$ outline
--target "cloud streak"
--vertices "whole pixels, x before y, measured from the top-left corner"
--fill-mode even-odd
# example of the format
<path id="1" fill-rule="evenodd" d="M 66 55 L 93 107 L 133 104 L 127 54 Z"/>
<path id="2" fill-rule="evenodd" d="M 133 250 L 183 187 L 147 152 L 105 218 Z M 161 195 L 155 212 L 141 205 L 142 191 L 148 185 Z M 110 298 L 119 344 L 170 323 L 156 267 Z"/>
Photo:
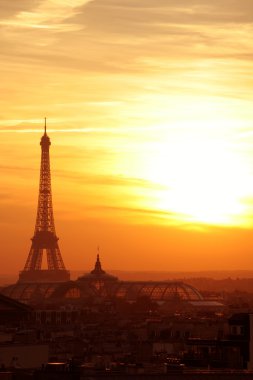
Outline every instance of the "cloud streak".
<path id="1" fill-rule="evenodd" d="M 169 184 L 173 170 L 173 158 L 166 162 L 166 154 L 159 155 L 161 149 L 174 149 L 170 141 L 177 141 L 178 130 L 190 131 L 191 139 L 198 139 L 200 134 L 196 132 L 196 125 L 206 136 L 207 130 L 215 130 L 220 139 L 243 128 L 246 133 L 250 129 L 253 115 L 252 106 L 252 26 L 253 2 L 246 0 L 242 3 L 232 0 L 139 0 L 75 0 L 71 1 L 61 0 L 26 1 L 20 7 L 20 2 L 5 2 L 5 12 L 0 16 L 1 30 L 1 65 L 2 71 L 1 92 L 6 95 L 0 99 L 1 112 L 0 133 L 2 137 L 19 141 L 31 143 L 34 134 L 42 133 L 42 116 L 47 115 L 50 121 L 49 131 L 63 151 L 55 153 L 59 170 L 61 159 L 66 165 L 70 154 L 66 152 L 70 149 L 76 170 L 88 176 L 83 181 L 86 187 L 90 186 L 123 188 L 139 190 L 153 188 L 151 183 L 137 183 L 133 178 L 154 179 L 158 170 L 165 173 L 158 178 Z M 65 174 L 59 171 L 55 174 L 63 178 Z M 75 176 L 70 181 L 81 183 Z M 155 168 L 154 163 L 160 155 L 160 160 Z M 79 152 L 80 146 L 89 153 Z M 241 142 L 240 155 L 245 146 Z M 94 170 L 94 176 L 89 175 Z"/>
<path id="2" fill-rule="evenodd" d="M 71 2 L 64 0 L 45 0 L 43 1 L 37 1 L 36 6 L 29 10 L 25 10 L 19 5 L 16 9 L 13 7 L 11 8 L 12 12 L 15 9 L 14 16 L 7 19 L 3 19 L 0 23 L 1 25 L 6 26 L 19 28 L 50 29 L 58 31 L 63 31 L 74 30 L 77 28 L 75 26 L 66 22 L 70 18 L 78 13 L 78 8 L 87 4 L 93 0 L 72 0 Z M 27 3 L 31 5 L 31 1 Z M 19 2 L 14 2 L 17 4 Z"/>
<path id="3" fill-rule="evenodd" d="M 134 187 L 145 188 L 164 189 L 164 186 L 152 182 L 144 179 L 134 178 L 112 175 L 101 175 L 103 174 L 98 175 L 86 173 L 76 172 L 69 172 L 61 170 L 56 170 L 54 173 L 56 176 L 77 182 L 84 185 L 86 184 L 93 185 L 107 186 Z"/>

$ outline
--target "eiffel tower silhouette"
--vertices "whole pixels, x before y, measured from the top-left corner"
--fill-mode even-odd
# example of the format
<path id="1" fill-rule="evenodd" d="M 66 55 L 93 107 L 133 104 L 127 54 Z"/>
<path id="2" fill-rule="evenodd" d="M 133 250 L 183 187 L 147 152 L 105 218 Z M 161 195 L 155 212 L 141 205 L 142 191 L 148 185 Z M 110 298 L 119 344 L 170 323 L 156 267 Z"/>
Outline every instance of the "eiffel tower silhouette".
<path id="1" fill-rule="evenodd" d="M 49 150 L 51 143 L 47 133 L 46 117 L 45 120 L 44 133 L 41 139 L 41 155 L 40 178 L 39 193 L 37 213 L 34 235 L 32 239 L 32 244 L 23 271 L 20 272 L 18 282 L 27 283 L 49 282 L 51 283 L 69 281 L 70 279 L 70 273 L 65 268 L 58 244 L 58 238 L 56 235 L 53 212 L 51 185 L 50 164 L 50 159 Z M 42 263 L 43 255 L 46 255 L 47 263 L 47 269 L 42 269 Z"/>

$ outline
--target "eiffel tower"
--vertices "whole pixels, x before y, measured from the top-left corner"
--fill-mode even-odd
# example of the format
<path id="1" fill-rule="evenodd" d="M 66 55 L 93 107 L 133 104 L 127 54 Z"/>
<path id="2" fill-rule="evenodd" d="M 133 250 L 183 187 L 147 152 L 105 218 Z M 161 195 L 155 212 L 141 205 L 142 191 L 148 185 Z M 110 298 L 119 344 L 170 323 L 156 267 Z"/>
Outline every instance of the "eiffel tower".
<path id="1" fill-rule="evenodd" d="M 47 133 L 46 117 L 45 119 L 44 134 L 41 139 L 41 155 L 40 178 L 39 193 L 37 213 L 34 235 L 32 239 L 31 247 L 23 271 L 20 271 L 18 283 L 40 283 L 49 282 L 51 283 L 69 281 L 70 277 L 69 271 L 66 270 L 63 261 L 58 244 L 58 238 L 56 234 L 54 222 L 53 211 L 51 187 L 50 162 L 49 150 L 51 143 Z M 46 255 L 47 263 L 47 269 L 42 269 L 42 263 L 43 255 Z"/>

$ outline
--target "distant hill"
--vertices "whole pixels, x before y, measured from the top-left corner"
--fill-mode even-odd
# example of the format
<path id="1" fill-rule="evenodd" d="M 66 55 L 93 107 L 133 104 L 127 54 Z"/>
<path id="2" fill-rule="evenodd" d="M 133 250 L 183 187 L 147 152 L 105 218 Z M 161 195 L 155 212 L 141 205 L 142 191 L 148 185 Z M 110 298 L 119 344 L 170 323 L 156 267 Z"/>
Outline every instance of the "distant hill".
<path id="1" fill-rule="evenodd" d="M 108 274 L 109 273 L 112 274 L 122 280 L 137 281 L 137 280 L 144 281 L 158 281 L 179 279 L 188 278 L 203 278 L 224 279 L 229 278 L 233 279 L 242 278 L 253 278 L 253 270 L 239 270 L 235 271 L 228 270 L 214 271 L 190 271 L 186 272 L 174 271 L 133 271 L 111 270 L 104 268 Z M 85 273 L 91 272 L 86 270 L 81 271 L 71 271 L 71 278 L 75 279 L 81 276 Z"/>

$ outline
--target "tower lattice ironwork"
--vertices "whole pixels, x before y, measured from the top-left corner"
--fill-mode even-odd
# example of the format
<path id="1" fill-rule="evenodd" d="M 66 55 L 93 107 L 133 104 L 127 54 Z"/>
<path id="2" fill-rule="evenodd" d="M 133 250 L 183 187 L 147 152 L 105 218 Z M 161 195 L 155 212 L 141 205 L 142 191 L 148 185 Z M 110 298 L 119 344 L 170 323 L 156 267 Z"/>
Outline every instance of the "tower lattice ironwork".
<path id="1" fill-rule="evenodd" d="M 51 282 L 68 281 L 70 278 L 69 272 L 65 268 L 58 243 L 58 238 L 56 235 L 53 213 L 50 167 L 50 159 L 49 150 L 51 143 L 46 131 L 46 117 L 45 120 L 44 134 L 41 139 L 41 155 L 40 178 L 39 192 L 37 214 L 34 235 L 32 239 L 32 244 L 23 271 L 20 272 L 19 278 L 19 282 Z M 42 265 L 43 255 L 46 255 L 47 263 L 47 269 L 42 269 Z"/>

